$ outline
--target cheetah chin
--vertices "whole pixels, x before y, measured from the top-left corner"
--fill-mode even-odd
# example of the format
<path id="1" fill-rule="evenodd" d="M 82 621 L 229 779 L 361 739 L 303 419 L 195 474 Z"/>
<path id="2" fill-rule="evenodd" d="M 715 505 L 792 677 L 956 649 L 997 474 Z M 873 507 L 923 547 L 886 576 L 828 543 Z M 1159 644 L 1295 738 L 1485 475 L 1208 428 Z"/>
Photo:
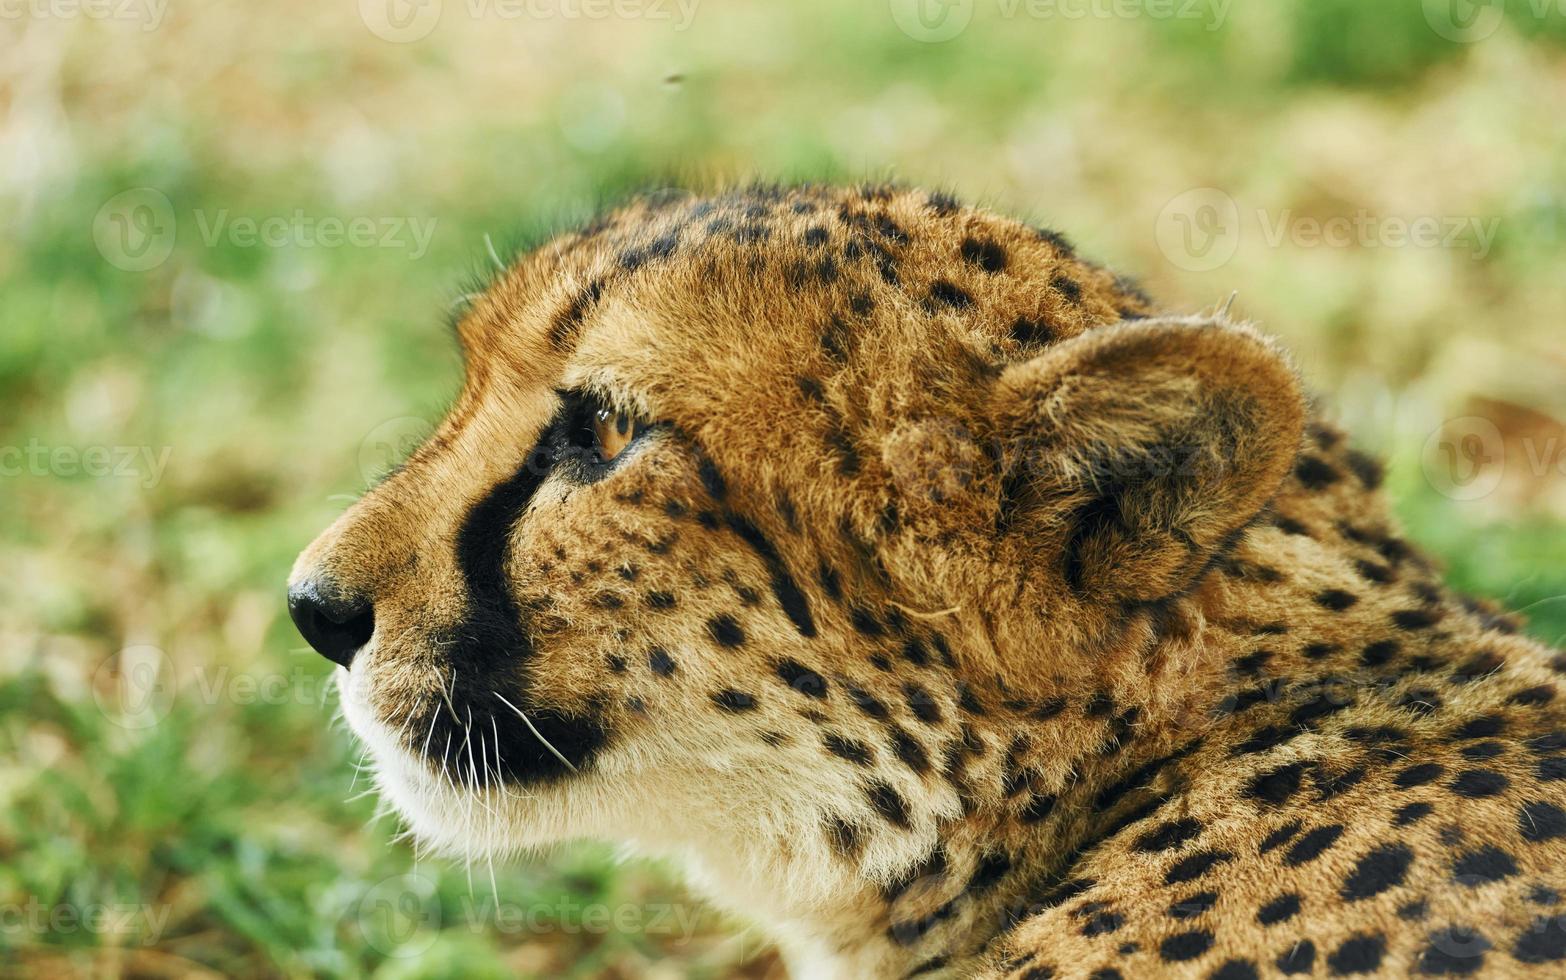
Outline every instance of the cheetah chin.
<path id="1" fill-rule="evenodd" d="M 1516 616 L 1448 588 L 1434 562 L 1404 537 L 1382 497 L 1383 468 L 1323 417 L 1279 344 L 1224 310 L 1188 316 L 1163 311 L 1131 281 L 1079 257 L 1066 237 L 914 188 L 747 187 L 642 198 L 521 254 L 465 299 L 454 321 L 465 364 L 462 391 L 433 435 L 301 553 L 289 583 L 289 610 L 308 642 L 340 667 L 343 715 L 369 755 L 379 791 L 423 843 L 470 861 L 587 837 L 676 860 L 703 894 L 764 926 L 800 978 L 1045 978 L 1478 975 L 1560 977 L 1566 961 L 1566 657 L 1523 636 Z"/>

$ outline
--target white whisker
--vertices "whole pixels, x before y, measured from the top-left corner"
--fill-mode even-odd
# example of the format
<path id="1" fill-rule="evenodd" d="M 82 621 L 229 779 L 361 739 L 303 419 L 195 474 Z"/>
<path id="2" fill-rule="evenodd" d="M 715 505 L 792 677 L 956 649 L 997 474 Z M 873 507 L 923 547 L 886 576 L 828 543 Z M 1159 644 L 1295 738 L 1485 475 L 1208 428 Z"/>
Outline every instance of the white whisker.
<path id="1" fill-rule="evenodd" d="M 578 772 L 577 768 L 544 737 L 522 711 L 497 692 L 493 692 L 497 697 L 520 717 L 535 737 L 561 762 L 573 772 Z"/>

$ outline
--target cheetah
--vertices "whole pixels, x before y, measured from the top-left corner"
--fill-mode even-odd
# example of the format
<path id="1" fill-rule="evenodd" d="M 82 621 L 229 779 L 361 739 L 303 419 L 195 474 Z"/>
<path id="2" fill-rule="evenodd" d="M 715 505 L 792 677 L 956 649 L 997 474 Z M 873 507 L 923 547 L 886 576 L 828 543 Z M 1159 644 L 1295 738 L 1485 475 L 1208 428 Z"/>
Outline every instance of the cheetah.
<path id="1" fill-rule="evenodd" d="M 430 847 L 461 855 L 512 856 L 572 838 L 602 839 L 676 862 L 702 894 L 766 927 L 796 978 L 982 977 L 1559 976 L 1566 972 L 1566 657 L 1521 636 L 1516 618 L 1445 588 L 1435 563 L 1402 537 L 1379 492 L 1384 469 L 1321 417 L 1281 348 L 1225 311 L 1178 316 L 1159 309 L 1135 284 L 1077 256 L 1067 238 L 916 188 L 765 187 L 644 197 L 517 257 L 454 317 L 466 378 L 450 412 L 428 440 L 303 551 L 290 578 L 288 608 L 307 642 L 339 666 L 345 720 L 370 751 L 379 791 Z"/>

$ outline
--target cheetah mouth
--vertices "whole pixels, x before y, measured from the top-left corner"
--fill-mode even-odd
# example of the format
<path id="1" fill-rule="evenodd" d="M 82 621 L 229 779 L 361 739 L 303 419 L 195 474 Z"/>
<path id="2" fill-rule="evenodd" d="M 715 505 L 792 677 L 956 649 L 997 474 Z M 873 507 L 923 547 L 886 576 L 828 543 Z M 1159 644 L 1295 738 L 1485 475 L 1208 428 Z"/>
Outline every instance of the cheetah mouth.
<path id="1" fill-rule="evenodd" d="M 525 685 L 487 685 L 472 670 L 447 672 L 448 684 L 400 699 L 412 707 L 382 711 L 374 706 L 372 671 L 341 672 L 343 714 L 354 732 L 378 756 L 395 755 L 403 764 L 421 769 L 420 777 L 457 791 L 481 792 L 496 787 L 526 787 L 560 781 L 587 771 L 608 740 L 608 731 L 596 713 L 576 714 L 528 706 Z"/>

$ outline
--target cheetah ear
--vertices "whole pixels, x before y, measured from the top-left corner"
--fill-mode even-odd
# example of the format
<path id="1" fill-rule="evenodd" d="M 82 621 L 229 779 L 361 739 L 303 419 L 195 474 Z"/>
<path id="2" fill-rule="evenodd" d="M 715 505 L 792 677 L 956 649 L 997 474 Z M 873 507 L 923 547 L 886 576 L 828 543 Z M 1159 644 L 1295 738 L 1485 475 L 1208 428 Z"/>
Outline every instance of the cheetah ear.
<path id="1" fill-rule="evenodd" d="M 1008 450 L 998 523 L 1003 545 L 1027 550 L 1015 557 L 1037 574 L 1057 575 L 1061 586 L 1085 601 L 1098 598 L 1125 603 L 1153 602 L 1183 590 L 1267 504 L 1289 470 L 1301 443 L 1306 408 L 1300 382 L 1280 349 L 1253 329 L 1213 317 L 1140 320 L 1093 329 L 1027 362 L 1009 366 L 995 384 L 993 410 Z"/>

